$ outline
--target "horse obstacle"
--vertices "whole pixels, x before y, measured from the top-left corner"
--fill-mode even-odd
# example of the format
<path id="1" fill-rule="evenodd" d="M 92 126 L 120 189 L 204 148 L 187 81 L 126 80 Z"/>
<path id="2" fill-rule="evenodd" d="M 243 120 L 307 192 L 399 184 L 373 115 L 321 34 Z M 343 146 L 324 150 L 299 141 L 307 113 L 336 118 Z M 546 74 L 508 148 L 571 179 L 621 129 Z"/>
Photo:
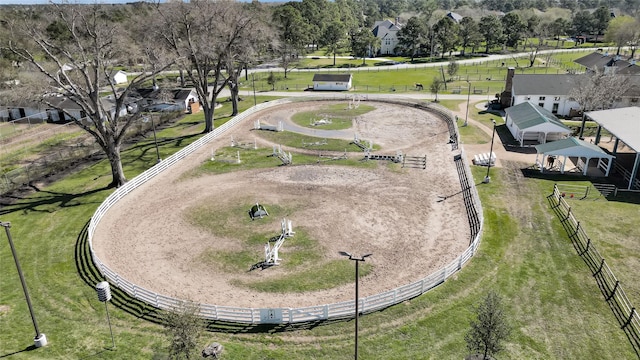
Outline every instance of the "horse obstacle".
<path id="1" fill-rule="evenodd" d="M 426 169 L 426 164 L 427 162 L 426 155 L 422 156 L 423 157 L 415 156 L 411 156 L 407 155 L 403 157 L 402 166 L 403 168 L 407 167 L 409 168 L 413 168 Z"/>
<path id="2" fill-rule="evenodd" d="M 319 120 L 311 119 L 310 124 L 312 126 L 318 126 L 332 124 L 332 120 L 328 117 L 326 117 Z"/>
<path id="3" fill-rule="evenodd" d="M 288 165 L 292 164 L 292 156 L 290 152 L 288 153 L 282 150 L 282 149 L 281 145 L 274 145 L 273 147 L 273 151 L 271 156 L 273 156 L 277 157 L 282 161 L 283 165 Z"/>
<path id="4" fill-rule="evenodd" d="M 395 163 L 402 163 L 404 158 L 404 156 L 401 151 L 399 151 L 394 155 L 387 155 L 371 154 L 370 149 L 365 150 L 365 160 L 382 160 L 391 161 Z"/>
<path id="5" fill-rule="evenodd" d="M 260 205 L 257 201 L 256 204 L 253 206 L 251 208 L 248 212 L 251 219 L 251 220 L 255 220 L 257 218 L 262 218 L 265 216 L 269 216 L 269 215 L 266 208 L 262 205 Z"/>
<path id="6" fill-rule="evenodd" d="M 369 145 L 365 145 L 363 140 L 360 139 L 358 133 L 355 133 L 354 135 L 354 139 L 351 143 L 356 145 L 357 146 L 362 150 L 366 152 L 372 150 L 373 146 L 371 142 L 372 141 L 367 141 Z"/>
<path id="7" fill-rule="evenodd" d="M 254 138 L 253 142 L 243 142 L 237 141 L 235 140 L 233 134 L 231 137 L 231 147 L 233 147 L 245 149 L 251 149 L 255 150 L 258 148 L 256 139 Z"/>
<path id="8" fill-rule="evenodd" d="M 282 219 L 281 224 L 281 234 L 271 239 L 266 243 L 264 248 L 265 254 L 265 260 L 257 265 L 263 268 L 268 267 L 280 264 L 281 258 L 279 258 L 279 250 L 282 245 L 287 238 L 293 237 L 295 233 L 292 228 L 292 224 L 291 220 Z M 272 241 L 275 244 L 271 245 Z"/>
<path id="9" fill-rule="evenodd" d="M 283 121 L 278 121 L 278 125 L 273 125 L 261 123 L 259 119 L 254 122 L 254 130 L 264 130 L 271 131 L 280 132 L 284 131 Z"/>

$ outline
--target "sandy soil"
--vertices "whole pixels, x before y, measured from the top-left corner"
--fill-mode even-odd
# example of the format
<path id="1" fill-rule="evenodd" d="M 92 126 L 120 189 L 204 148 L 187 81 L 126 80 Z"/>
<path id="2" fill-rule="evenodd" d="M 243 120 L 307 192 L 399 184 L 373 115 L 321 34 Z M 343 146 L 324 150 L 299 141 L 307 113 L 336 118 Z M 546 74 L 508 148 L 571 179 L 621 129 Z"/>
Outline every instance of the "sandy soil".
<path id="1" fill-rule="evenodd" d="M 211 149 L 229 145 L 231 134 L 237 140 L 253 140 L 259 133 L 250 130 L 256 117 L 273 124 L 278 120 L 288 121 L 292 114 L 326 104 L 322 103 L 293 104 L 268 110 L 248 119 L 234 129 L 138 189 L 114 206 L 102 220 L 93 239 L 94 250 L 109 267 L 133 283 L 158 293 L 201 303 L 239 307 L 300 307 L 351 300 L 353 296 L 353 283 L 322 291 L 276 294 L 259 293 L 233 284 L 283 276 L 287 271 L 283 266 L 249 272 L 231 272 L 204 265 L 199 260 L 204 253 L 219 250 L 238 251 L 243 234 L 239 233 L 232 237 L 221 236 L 190 225 L 185 213 L 206 204 L 214 204 L 222 209 L 246 205 L 247 211 L 256 200 L 266 204 L 278 204 L 299 209 L 290 216 L 294 230 L 303 229 L 324 249 L 322 258 L 313 260 L 320 263 L 341 258 L 337 251 L 346 251 L 357 255 L 374 253 L 368 260 L 374 270 L 360 281 L 360 295 L 364 297 L 419 280 L 453 260 L 467 248 L 470 234 L 462 197 L 458 195 L 443 201 L 440 196 L 457 194 L 460 187 L 445 123 L 426 112 L 408 107 L 369 102 L 377 109 L 359 117 L 353 128 L 343 132 L 343 137 L 352 138 L 355 130 L 365 139 L 381 145 L 380 154 L 394 155 L 399 150 L 408 155 L 427 156 L 427 169 L 404 168 L 398 171 L 382 165 L 373 170 L 327 165 L 291 166 L 195 177 L 180 176 L 210 160 Z M 284 243 L 279 256 L 286 261 L 287 246 L 295 246 L 295 236 Z M 263 245 L 255 247 L 255 261 L 247 264 L 247 268 L 263 259 Z M 272 145 L 258 138 L 258 145 L 268 147 Z M 350 153 L 351 157 L 362 158 L 362 153 Z"/>

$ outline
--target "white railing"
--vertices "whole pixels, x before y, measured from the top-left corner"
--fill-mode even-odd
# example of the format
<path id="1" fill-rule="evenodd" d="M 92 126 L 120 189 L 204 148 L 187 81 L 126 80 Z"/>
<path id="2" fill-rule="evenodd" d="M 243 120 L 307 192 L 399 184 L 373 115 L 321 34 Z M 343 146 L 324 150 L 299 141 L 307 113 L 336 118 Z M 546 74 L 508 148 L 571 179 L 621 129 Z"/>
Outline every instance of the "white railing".
<path id="1" fill-rule="evenodd" d="M 242 113 L 214 130 L 131 180 L 108 196 L 95 212 L 88 227 L 88 241 L 93 262 L 107 280 L 134 298 L 161 309 L 171 310 L 180 306 L 184 301 L 150 291 L 132 283 L 115 272 L 102 262 L 93 249 L 92 240 L 96 228 L 105 213 L 122 198 L 143 184 L 230 129 L 249 116 L 264 109 L 295 101 L 326 100 L 348 99 L 348 96 L 335 94 L 319 98 L 307 97 L 300 99 L 282 99 L 261 104 Z M 200 316 L 210 320 L 219 320 L 240 323 L 299 323 L 313 321 L 354 317 L 355 301 L 342 302 L 298 308 L 279 308 L 275 309 L 243 308 L 205 304 L 200 304 Z M 469 246 L 462 254 L 447 265 L 422 279 L 385 292 L 365 297 L 359 299 L 359 310 L 363 313 L 368 313 L 386 308 L 418 296 L 446 281 L 448 277 L 460 270 L 475 253 L 478 247 L 482 231 L 481 226 Z M 476 211 L 482 224 L 482 211 L 476 187 L 470 188 Z M 469 166 L 463 156 L 465 174 L 459 174 L 472 180 Z M 277 313 L 275 318 L 263 315 Z M 449 122 L 454 121 L 451 117 L 445 120 Z M 406 104 L 414 102 L 410 100 Z"/>

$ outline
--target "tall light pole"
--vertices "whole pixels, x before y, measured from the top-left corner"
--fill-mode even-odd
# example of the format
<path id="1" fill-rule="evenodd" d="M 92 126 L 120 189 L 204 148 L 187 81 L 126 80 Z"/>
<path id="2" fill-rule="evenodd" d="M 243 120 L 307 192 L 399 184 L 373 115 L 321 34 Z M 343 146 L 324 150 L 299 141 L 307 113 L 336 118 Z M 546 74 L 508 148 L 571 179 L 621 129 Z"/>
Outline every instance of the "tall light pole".
<path id="1" fill-rule="evenodd" d="M 15 249 L 13 241 L 11 236 L 10 229 L 11 225 L 10 222 L 0 222 L 0 226 L 4 227 L 5 229 L 11 250 L 16 266 L 26 300 L 36 334 L 34 341 L 36 347 L 41 347 L 47 345 L 47 340 L 45 334 L 40 332 L 36 318 L 33 309 L 31 301 L 22 270 Z"/>
<path id="2" fill-rule="evenodd" d="M 258 105 L 257 104 L 256 98 L 255 81 L 254 73 L 252 71 L 252 78 L 253 92 L 254 102 L 254 106 Z"/>
<path id="3" fill-rule="evenodd" d="M 115 342 L 111 325 L 110 320 L 107 304 L 107 302 L 111 300 L 112 296 L 111 297 L 110 286 L 107 281 L 103 281 L 96 285 L 96 289 L 99 301 L 104 302 L 105 304 L 105 309 L 107 317 L 109 327 L 112 341 L 112 349 L 116 348 Z"/>
<path id="4" fill-rule="evenodd" d="M 493 128 L 491 143 L 487 168 L 487 172 L 485 177 L 483 181 L 483 183 L 489 183 L 490 181 L 489 171 L 490 171 L 491 164 L 493 160 L 493 149 L 494 139 L 496 131 L 496 121 L 492 118 Z"/>
<path id="5" fill-rule="evenodd" d="M 159 163 L 161 162 L 161 158 L 159 152 L 159 151 L 156 134 L 155 124 L 153 119 L 153 115 L 150 115 L 152 125 L 154 140 L 157 158 L 157 163 Z"/>
<path id="6" fill-rule="evenodd" d="M 358 258 L 347 252 L 341 251 L 340 250 L 339 254 L 347 257 L 351 260 L 355 261 L 355 351 L 354 355 L 356 360 L 358 359 L 358 329 L 359 307 L 359 289 L 358 285 L 359 281 L 358 282 L 359 272 L 359 262 L 364 262 L 366 258 L 372 255 L 371 253 Z"/>
<path id="7" fill-rule="evenodd" d="M 470 101 L 470 97 L 471 83 L 468 79 L 467 81 L 468 85 L 468 94 L 466 111 L 465 120 L 463 124 L 463 128 L 464 127 L 468 126 L 468 116 Z"/>

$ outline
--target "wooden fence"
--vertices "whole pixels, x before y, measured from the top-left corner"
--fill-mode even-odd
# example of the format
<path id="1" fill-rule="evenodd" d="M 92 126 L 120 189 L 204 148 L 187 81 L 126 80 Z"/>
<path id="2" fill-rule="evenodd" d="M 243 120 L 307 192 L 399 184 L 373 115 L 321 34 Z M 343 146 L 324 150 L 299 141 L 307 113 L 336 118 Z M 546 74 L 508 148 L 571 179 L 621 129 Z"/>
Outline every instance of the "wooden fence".
<path id="1" fill-rule="evenodd" d="M 569 205 L 556 184 L 549 198 L 554 210 L 559 217 L 573 244 L 578 254 L 588 266 L 600 289 L 622 329 L 627 336 L 636 353 L 640 355 L 640 316 L 630 302 L 622 287 L 603 257 L 599 253 L 586 233 L 584 228 L 574 216 Z"/>
<path id="2" fill-rule="evenodd" d="M 138 187 L 169 168 L 187 156 L 221 135 L 249 116 L 264 109 L 296 101 L 331 100 L 348 100 L 349 96 L 341 95 L 329 96 L 319 98 L 308 97 L 296 99 L 282 99 L 258 105 L 242 113 L 214 130 L 131 180 L 113 192 L 98 208 L 92 217 L 88 229 L 88 239 L 92 260 L 102 275 L 110 282 L 134 298 L 161 309 L 172 310 L 183 304 L 184 300 L 174 298 L 153 292 L 130 282 L 108 267 L 96 254 L 92 245 L 93 235 L 101 219 L 113 205 Z M 355 313 L 355 300 L 298 308 L 243 308 L 205 304 L 200 304 L 200 316 L 206 319 L 239 323 L 261 324 L 271 323 L 299 323 L 332 319 L 340 319 L 353 317 Z M 358 299 L 358 307 L 362 314 L 380 310 L 416 297 L 437 286 L 461 269 L 476 252 L 480 242 L 482 218 L 482 212 L 476 186 L 470 186 L 462 191 L 467 193 L 472 202 L 471 206 L 479 227 L 473 227 L 471 244 L 462 254 L 447 265 L 422 279 L 385 292 Z M 469 166 L 466 162 L 459 175 L 472 180 Z M 441 110 L 440 114 L 448 122 L 456 121 L 451 114 Z M 381 97 L 377 99 L 373 96 L 367 96 L 369 100 L 383 101 L 389 97 Z M 407 100 L 405 105 L 416 106 L 416 100 Z M 461 161 L 466 161 L 464 156 L 457 155 Z"/>

